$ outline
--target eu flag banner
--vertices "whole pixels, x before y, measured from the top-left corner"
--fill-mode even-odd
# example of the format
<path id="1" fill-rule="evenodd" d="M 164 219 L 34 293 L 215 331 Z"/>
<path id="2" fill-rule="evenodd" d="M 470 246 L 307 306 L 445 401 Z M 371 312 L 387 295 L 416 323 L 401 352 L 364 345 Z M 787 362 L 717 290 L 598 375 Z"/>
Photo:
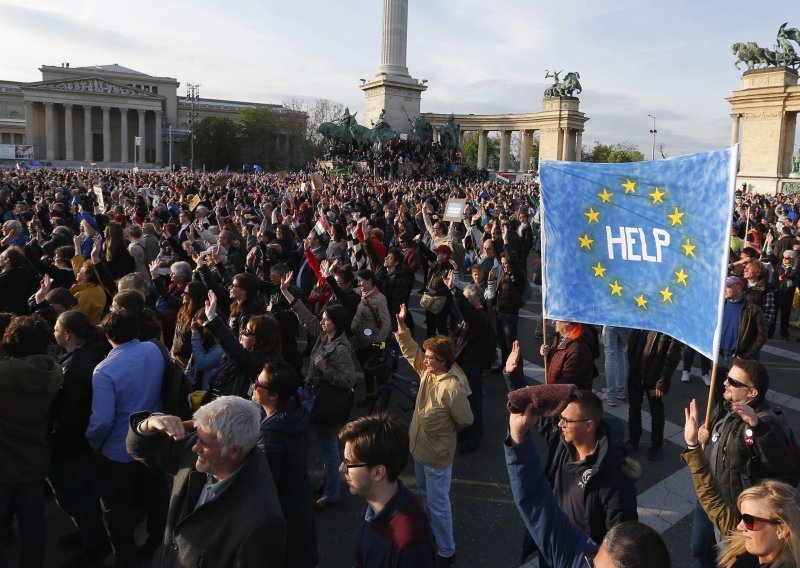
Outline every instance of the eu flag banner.
<path id="1" fill-rule="evenodd" d="M 737 146 L 725 149 L 656 161 L 614 164 L 543 161 L 540 170 L 544 277 L 543 298 L 544 315 L 550 319 L 653 330 L 668 334 L 715 361 L 718 350 L 735 185 Z"/>

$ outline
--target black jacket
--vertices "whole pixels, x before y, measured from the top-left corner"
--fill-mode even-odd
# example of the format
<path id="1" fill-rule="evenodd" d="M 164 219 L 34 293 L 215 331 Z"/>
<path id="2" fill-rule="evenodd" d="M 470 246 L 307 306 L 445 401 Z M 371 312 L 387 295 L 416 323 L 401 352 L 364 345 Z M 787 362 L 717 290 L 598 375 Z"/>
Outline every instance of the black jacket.
<path id="1" fill-rule="evenodd" d="M 597 542 L 601 542 L 607 531 L 621 522 L 632 520 L 638 520 L 636 490 L 633 481 L 626 472 L 628 468 L 623 468 L 626 456 L 622 446 L 623 431 L 612 427 L 611 423 L 604 420 L 597 432 L 597 451 L 586 459 L 591 465 L 591 472 L 585 481 L 584 494 L 584 506 L 585 518 L 577 524 Z M 559 470 L 572 461 L 569 444 L 564 441 L 557 423 L 551 421 L 550 426 L 544 425 L 542 431 L 548 443 L 550 458 L 545 469 L 548 480 L 552 488 Z"/>
<path id="2" fill-rule="evenodd" d="M 196 456 L 191 450 L 197 438 L 195 433 L 188 434 L 183 440 L 175 441 L 164 435 L 144 436 L 136 433 L 136 426 L 149 416 L 149 412 L 132 414 L 126 442 L 127 451 L 137 460 L 147 465 L 175 475 L 162 545 L 153 558 L 153 565 L 162 568 L 200 567 L 231 568 L 268 565 L 272 567 L 285 567 L 286 527 L 267 460 L 257 448 L 250 451 L 228 485 L 212 500 L 194 509 L 208 476 L 195 470 Z"/>
<path id="3" fill-rule="evenodd" d="M 54 399 L 51 412 L 53 421 L 50 436 L 50 443 L 53 460 L 57 461 L 71 459 L 91 450 L 85 436 L 91 414 L 92 394 L 92 378 L 95 366 L 103 360 L 106 354 L 103 345 L 88 343 L 83 346 L 58 358 L 64 374 L 64 380 L 61 388 Z"/>
<path id="4" fill-rule="evenodd" d="M 317 565 L 318 556 L 311 488 L 307 465 L 309 413 L 293 399 L 279 407 L 273 415 L 263 417 L 260 427 L 258 446 L 268 460 L 287 527 L 287 565 L 295 567 L 313 567 Z"/>
<path id="5" fill-rule="evenodd" d="M 13 313 L 17 315 L 26 315 L 29 313 L 28 308 L 28 298 L 38 289 L 39 284 L 35 275 L 32 269 L 28 265 L 15 268 L 11 268 L 8 272 L 0 273 L 0 311 Z"/>
<path id="6" fill-rule="evenodd" d="M 631 333 L 628 341 L 629 383 L 634 380 L 640 384 L 643 391 L 659 388 L 665 392 L 669 391 L 671 384 L 671 378 L 680 360 L 683 346 L 680 342 L 669 336 L 660 332 L 634 329 Z M 642 338 L 644 343 L 640 345 Z"/>
<path id="7" fill-rule="evenodd" d="M 706 451 L 714 476 L 718 479 L 723 499 L 730 504 L 735 504 L 740 492 L 766 478 L 777 477 L 791 473 L 796 461 L 789 448 L 781 426 L 773 416 L 763 414 L 771 408 L 766 400 L 749 404 L 759 416 L 759 423 L 752 429 L 751 446 L 746 441 L 748 427 L 738 414 L 730 410 L 730 404 L 726 401 L 716 404 L 711 416 L 711 434 Z"/>

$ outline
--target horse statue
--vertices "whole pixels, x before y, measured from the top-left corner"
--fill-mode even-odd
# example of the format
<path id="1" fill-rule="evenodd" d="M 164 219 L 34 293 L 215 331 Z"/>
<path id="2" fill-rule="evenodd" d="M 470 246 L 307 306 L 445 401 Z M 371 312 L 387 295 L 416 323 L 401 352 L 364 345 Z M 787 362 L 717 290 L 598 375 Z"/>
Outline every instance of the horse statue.
<path id="1" fill-rule="evenodd" d="M 738 70 L 739 63 L 746 63 L 748 71 L 760 66 L 768 67 L 777 65 L 777 58 L 776 53 L 766 48 L 759 47 L 755 42 L 737 42 L 732 45 L 732 53 L 738 57 L 735 66 Z"/>
<path id="2" fill-rule="evenodd" d="M 371 132 L 371 138 L 380 140 L 382 142 L 386 142 L 396 137 L 397 135 L 385 119 L 385 110 L 382 110 L 377 122 L 373 126 Z"/>
<path id="3" fill-rule="evenodd" d="M 360 135 L 364 134 L 359 128 L 369 131 L 370 130 L 357 124 L 355 117 L 357 113 L 350 115 L 349 108 L 345 108 L 344 114 L 334 121 L 321 123 L 317 131 L 326 138 L 331 138 L 337 141 L 349 144 L 356 140 L 355 131 Z"/>
<path id="4" fill-rule="evenodd" d="M 556 97 L 573 96 L 576 91 L 579 95 L 582 91 L 582 87 L 579 80 L 580 76 L 578 72 L 568 72 L 562 81 L 557 78 L 562 71 L 556 71 L 552 75 L 547 70 L 545 78 L 552 77 L 556 81 L 552 86 L 545 90 L 544 97 Z"/>
<path id="5" fill-rule="evenodd" d="M 412 129 L 411 138 L 412 142 L 424 145 L 429 145 L 432 143 L 433 127 L 427 119 L 423 115 L 418 115 L 413 121 L 409 119 Z"/>
<path id="6" fill-rule="evenodd" d="M 447 120 L 443 126 L 437 129 L 439 133 L 439 142 L 441 147 L 445 149 L 458 149 L 460 134 L 460 126 L 455 122 L 453 114 L 450 114 Z"/>
<path id="7" fill-rule="evenodd" d="M 795 68 L 800 65 L 800 60 L 791 42 L 793 41 L 800 46 L 800 31 L 796 28 L 786 28 L 788 21 L 780 26 L 776 39 L 776 64 L 782 66 L 791 67 Z"/>

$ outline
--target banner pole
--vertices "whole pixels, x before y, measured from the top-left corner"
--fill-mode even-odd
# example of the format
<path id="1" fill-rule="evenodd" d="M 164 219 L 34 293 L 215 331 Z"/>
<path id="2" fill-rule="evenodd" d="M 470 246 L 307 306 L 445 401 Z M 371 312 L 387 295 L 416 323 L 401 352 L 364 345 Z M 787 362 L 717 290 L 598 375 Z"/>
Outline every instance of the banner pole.
<path id="1" fill-rule="evenodd" d="M 713 396 L 715 391 L 716 379 L 718 366 L 716 358 L 712 366 L 711 379 L 708 394 L 707 410 L 704 425 L 707 430 L 710 428 L 710 420 L 713 402 Z M 703 447 L 705 448 L 705 444 Z"/>

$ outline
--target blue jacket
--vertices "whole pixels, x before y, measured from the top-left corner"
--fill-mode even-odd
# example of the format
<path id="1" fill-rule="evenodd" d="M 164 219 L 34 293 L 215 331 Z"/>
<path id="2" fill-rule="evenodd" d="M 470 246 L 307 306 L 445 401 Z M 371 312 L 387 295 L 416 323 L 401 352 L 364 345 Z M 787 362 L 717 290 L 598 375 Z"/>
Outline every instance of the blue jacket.
<path id="1" fill-rule="evenodd" d="M 550 566 L 581 568 L 585 567 L 585 556 L 596 553 L 598 546 L 588 535 L 570 523 L 565 513 L 559 506 L 548 482 L 536 446 L 529 436 L 521 443 L 515 446 L 508 437 L 504 444 L 507 468 L 513 496 L 526 528 L 536 544 L 543 560 Z"/>
<path id="2" fill-rule="evenodd" d="M 137 339 L 115 347 L 103 361 L 96 366 L 92 379 L 92 410 L 86 437 L 89 445 L 110 460 L 123 463 L 134 461 L 125 448 L 126 439 L 130 414 L 140 411 L 162 412 L 161 387 L 164 370 L 164 359 L 158 347 L 153 342 L 141 342 Z"/>

